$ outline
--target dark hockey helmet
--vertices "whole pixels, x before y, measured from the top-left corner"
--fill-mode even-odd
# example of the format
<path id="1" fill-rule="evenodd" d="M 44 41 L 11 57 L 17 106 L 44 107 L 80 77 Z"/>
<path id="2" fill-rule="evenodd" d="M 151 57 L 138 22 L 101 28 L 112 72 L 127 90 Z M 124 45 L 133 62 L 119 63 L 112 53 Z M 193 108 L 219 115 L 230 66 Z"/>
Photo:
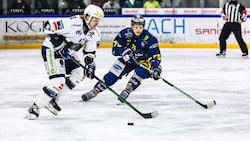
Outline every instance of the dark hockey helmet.
<path id="1" fill-rule="evenodd" d="M 131 21 L 131 26 L 137 25 L 141 25 L 145 26 L 145 20 L 142 15 L 137 14 L 137 15 L 134 16 Z"/>

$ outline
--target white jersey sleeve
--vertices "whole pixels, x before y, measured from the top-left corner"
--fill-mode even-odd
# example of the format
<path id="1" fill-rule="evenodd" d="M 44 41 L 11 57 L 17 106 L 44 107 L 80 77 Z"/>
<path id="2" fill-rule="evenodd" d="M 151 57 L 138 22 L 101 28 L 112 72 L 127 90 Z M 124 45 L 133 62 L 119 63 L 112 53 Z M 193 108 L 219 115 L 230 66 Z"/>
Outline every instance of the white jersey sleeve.
<path id="1" fill-rule="evenodd" d="M 53 34 L 62 35 L 65 39 L 67 42 L 71 42 L 75 44 L 78 44 L 83 45 L 85 41 L 86 38 L 83 32 L 83 19 L 80 18 L 80 15 L 76 15 L 69 18 L 55 19 L 48 20 L 45 25 L 44 32 L 44 33 L 49 34 Z M 43 44 L 44 45 L 51 47 L 51 44 L 49 38 L 51 37 L 47 36 Z"/>
<path id="2" fill-rule="evenodd" d="M 46 20 L 44 31 L 47 34 L 56 34 L 64 36 L 65 35 L 72 34 L 71 31 L 72 31 L 70 27 L 74 21 L 75 20 L 71 20 L 71 16 L 70 18 L 55 19 L 51 19 L 47 21 Z"/>

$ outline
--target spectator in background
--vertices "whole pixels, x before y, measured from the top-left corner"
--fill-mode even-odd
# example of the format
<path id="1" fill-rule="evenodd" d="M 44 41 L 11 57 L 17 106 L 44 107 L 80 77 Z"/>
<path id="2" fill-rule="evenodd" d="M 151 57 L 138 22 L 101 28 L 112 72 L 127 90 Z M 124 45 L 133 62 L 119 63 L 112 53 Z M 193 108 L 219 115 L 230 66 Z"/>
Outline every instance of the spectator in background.
<path id="1" fill-rule="evenodd" d="M 172 7 L 171 6 L 171 0 L 163 0 L 160 4 L 162 8 Z"/>
<path id="2" fill-rule="evenodd" d="M 123 8 L 143 8 L 143 2 L 140 0 L 126 0 L 123 6 Z"/>
<path id="3" fill-rule="evenodd" d="M 86 7 L 85 2 L 84 4 L 83 0 L 67 0 L 68 2 L 67 1 L 68 5 L 68 9 L 67 7 L 69 13 L 80 14 L 81 14 L 85 11 L 84 10 Z"/>
<path id="4" fill-rule="evenodd" d="M 84 2 L 86 6 L 90 4 L 91 4 L 91 0 L 84 0 Z"/>
<path id="5" fill-rule="evenodd" d="M 2 9 L 3 11 L 2 6 L 2 1 L 0 1 L 0 15 L 2 15 Z"/>
<path id="6" fill-rule="evenodd" d="M 180 5 L 182 1 L 183 0 L 161 0 L 163 1 L 159 2 L 161 6 L 161 8 L 174 7 L 180 7 Z"/>
<path id="7" fill-rule="evenodd" d="M 68 2 L 65 0 L 59 0 L 58 3 L 59 14 L 64 14 L 68 7 Z"/>
<path id="8" fill-rule="evenodd" d="M 216 1 L 204 0 L 204 2 L 203 3 L 205 8 L 219 8 L 220 6 L 220 1 L 224 1 L 222 0 Z M 202 4 L 199 5 L 202 6 Z"/>
<path id="9" fill-rule="evenodd" d="M 102 8 L 105 1 L 106 0 L 91 0 L 91 4 L 97 5 Z"/>
<path id="10" fill-rule="evenodd" d="M 173 7 L 180 7 L 181 4 L 183 0 L 172 0 L 171 5 Z"/>
<path id="11" fill-rule="evenodd" d="M 204 4 L 201 3 L 204 3 L 204 1 L 196 0 L 189 1 L 185 0 L 182 0 L 180 4 L 180 7 L 189 8 L 196 8 L 201 6 L 202 7 L 204 7 Z M 202 4 L 203 6 L 200 5 Z"/>
<path id="12" fill-rule="evenodd" d="M 58 14 L 58 1 L 50 0 L 38 0 L 36 1 L 35 2 L 35 9 L 34 14 Z"/>
<path id="13" fill-rule="evenodd" d="M 23 0 L 16 0 L 12 1 L 8 1 L 9 9 L 9 14 L 30 14 L 30 7 L 28 3 Z"/>
<path id="14" fill-rule="evenodd" d="M 115 2 L 115 0 L 111 0 L 107 1 L 106 3 L 104 3 L 103 7 L 105 15 L 106 14 L 120 14 L 120 7 L 119 3 Z"/>
<path id="15" fill-rule="evenodd" d="M 85 9 L 86 7 L 85 3 L 81 0 L 68 0 L 68 8 L 71 9 Z"/>
<path id="16" fill-rule="evenodd" d="M 161 8 L 161 7 L 158 1 L 154 0 L 149 0 L 145 2 L 143 6 L 143 8 Z"/>

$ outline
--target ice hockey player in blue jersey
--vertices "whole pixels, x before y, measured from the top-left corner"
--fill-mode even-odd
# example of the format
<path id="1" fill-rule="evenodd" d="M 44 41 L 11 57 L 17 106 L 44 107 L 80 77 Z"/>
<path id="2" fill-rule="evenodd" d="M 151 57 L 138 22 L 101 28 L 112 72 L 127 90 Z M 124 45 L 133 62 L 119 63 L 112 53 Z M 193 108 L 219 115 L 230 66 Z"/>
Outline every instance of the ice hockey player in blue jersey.
<path id="1" fill-rule="evenodd" d="M 114 84 L 125 75 L 126 75 L 132 71 L 134 71 L 125 88 L 120 94 L 121 98 L 127 99 L 130 94 L 139 87 L 144 79 L 149 78 L 153 78 L 154 80 L 158 80 L 160 75 L 162 71 L 160 64 L 161 60 L 161 54 L 159 48 L 157 39 L 147 30 L 145 28 L 145 19 L 140 15 L 135 15 L 131 21 L 131 27 L 121 30 L 115 38 L 113 42 L 112 54 L 119 57 L 114 63 L 107 74 L 104 75 L 104 81 L 107 86 L 111 86 Z M 99 82 L 97 82 L 92 90 L 82 95 L 82 100 L 87 101 L 95 97 L 99 93 L 107 89 Z M 135 64 L 134 60 L 136 60 L 142 64 L 152 69 L 153 73 L 151 74 L 146 70 Z M 121 102 L 123 101 L 118 98 Z"/>
<path id="2" fill-rule="evenodd" d="M 44 30 L 46 37 L 42 45 L 41 51 L 44 62 L 45 68 L 47 72 L 49 79 L 49 83 L 43 87 L 36 100 L 33 104 L 28 110 L 25 118 L 31 120 L 38 118 L 40 113 L 40 110 L 43 106 L 56 116 L 61 109 L 57 103 L 60 97 L 66 92 L 73 89 L 75 86 L 81 82 L 84 76 L 85 76 L 91 79 L 93 78 L 95 70 L 95 53 L 98 46 L 100 42 L 100 32 L 97 26 L 99 25 L 100 21 L 104 16 L 104 12 L 99 6 L 90 4 L 85 9 L 83 15 L 76 15 L 69 18 L 57 18 L 51 19 L 45 22 L 44 26 Z M 84 70 L 76 64 L 69 58 L 73 57 L 82 62 L 85 66 Z M 83 53 L 76 53 L 82 48 Z"/>

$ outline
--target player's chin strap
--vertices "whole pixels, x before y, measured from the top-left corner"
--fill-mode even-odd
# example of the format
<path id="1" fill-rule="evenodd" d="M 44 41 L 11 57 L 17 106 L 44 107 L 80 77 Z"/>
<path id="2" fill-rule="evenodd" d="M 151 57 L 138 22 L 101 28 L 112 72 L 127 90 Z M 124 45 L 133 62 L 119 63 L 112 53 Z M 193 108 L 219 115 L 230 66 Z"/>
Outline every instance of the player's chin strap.
<path id="1" fill-rule="evenodd" d="M 102 86 L 103 84 L 103 86 L 108 89 L 115 95 L 120 99 L 128 106 L 143 117 L 143 118 L 147 119 L 148 118 L 153 118 L 158 116 L 158 111 L 154 111 L 149 113 L 143 113 L 138 110 L 131 104 L 122 97 L 115 91 L 110 87 L 106 85 L 104 81 L 99 78 L 95 75 L 92 77 L 94 78 L 100 82 Z M 83 67 L 81 68 L 85 69 L 87 68 L 83 65 L 82 65 L 80 61 L 75 59 L 74 57 L 70 57 L 70 58 L 74 63 L 80 67 Z"/>
<path id="2" fill-rule="evenodd" d="M 165 79 L 163 77 L 159 76 L 159 79 L 163 80 L 163 81 L 180 92 L 184 95 L 188 97 L 190 99 L 204 108 L 210 108 L 216 105 L 216 101 L 214 100 L 207 104 L 203 104 L 194 98 L 192 97 L 188 94 L 183 91 L 174 85 L 169 82 Z M 140 64 L 137 60 L 136 61 L 134 57 L 133 60 L 136 64 L 142 68 L 146 69 L 148 72 L 152 74 L 153 72 L 152 70 L 142 64 Z"/>

